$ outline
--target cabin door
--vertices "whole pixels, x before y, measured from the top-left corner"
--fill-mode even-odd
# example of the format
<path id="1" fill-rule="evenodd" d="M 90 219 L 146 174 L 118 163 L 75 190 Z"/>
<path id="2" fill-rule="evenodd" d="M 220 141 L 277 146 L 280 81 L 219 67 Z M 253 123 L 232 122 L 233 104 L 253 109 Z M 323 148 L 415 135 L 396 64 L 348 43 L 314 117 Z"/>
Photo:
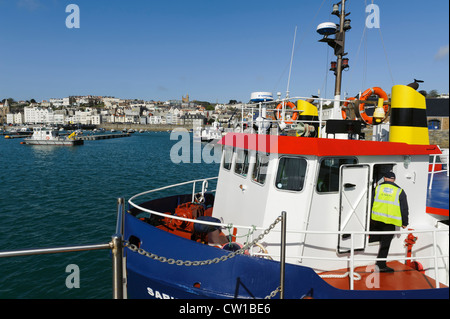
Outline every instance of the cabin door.
<path id="1" fill-rule="evenodd" d="M 342 165 L 340 168 L 340 199 L 339 222 L 339 231 L 349 232 L 348 233 L 340 234 L 338 240 L 338 252 L 342 253 L 350 251 L 351 247 L 351 232 L 366 231 L 368 228 L 368 218 L 370 209 L 369 190 L 369 177 L 370 169 L 369 165 Z M 366 234 L 353 234 L 353 247 L 357 250 L 364 250 L 366 242 Z"/>

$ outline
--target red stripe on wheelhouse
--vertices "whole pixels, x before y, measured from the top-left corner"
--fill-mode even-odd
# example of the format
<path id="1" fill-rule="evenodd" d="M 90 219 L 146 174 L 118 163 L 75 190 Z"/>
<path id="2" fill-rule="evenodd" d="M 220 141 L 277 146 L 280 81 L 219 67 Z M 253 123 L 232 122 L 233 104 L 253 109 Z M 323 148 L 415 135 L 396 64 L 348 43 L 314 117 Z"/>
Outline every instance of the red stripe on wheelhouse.
<path id="1" fill-rule="evenodd" d="M 441 152 L 436 145 L 412 145 L 404 143 L 385 142 L 358 140 L 350 140 L 319 138 L 311 138 L 288 136 L 265 135 L 238 133 L 227 133 L 219 143 L 223 145 L 269 153 L 300 155 L 333 156 L 338 156 L 351 155 L 355 156 L 362 155 L 418 155 L 441 154 Z"/>

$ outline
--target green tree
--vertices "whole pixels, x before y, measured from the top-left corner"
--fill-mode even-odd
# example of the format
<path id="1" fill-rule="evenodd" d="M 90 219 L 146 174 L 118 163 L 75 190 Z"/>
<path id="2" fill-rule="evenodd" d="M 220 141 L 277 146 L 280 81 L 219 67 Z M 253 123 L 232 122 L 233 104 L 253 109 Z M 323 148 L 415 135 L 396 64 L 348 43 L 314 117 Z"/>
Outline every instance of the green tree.
<path id="1" fill-rule="evenodd" d="M 427 91 L 423 90 L 420 90 L 419 93 L 421 93 L 423 96 L 427 97 L 428 93 L 427 95 Z"/>
<path id="2" fill-rule="evenodd" d="M 427 97 L 432 98 L 438 97 L 439 95 L 438 91 L 434 89 L 430 91 L 429 91 L 427 95 Z"/>

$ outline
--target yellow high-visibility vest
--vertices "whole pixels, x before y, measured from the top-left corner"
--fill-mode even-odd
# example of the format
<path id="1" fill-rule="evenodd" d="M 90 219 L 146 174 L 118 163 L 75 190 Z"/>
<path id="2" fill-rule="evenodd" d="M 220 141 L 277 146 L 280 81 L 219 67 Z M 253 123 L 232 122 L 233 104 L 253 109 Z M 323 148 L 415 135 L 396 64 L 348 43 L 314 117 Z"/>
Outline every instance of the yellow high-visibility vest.
<path id="1" fill-rule="evenodd" d="M 371 217 L 373 220 L 382 222 L 386 224 L 392 224 L 396 226 L 402 226 L 402 219 L 399 199 L 402 189 L 390 184 L 384 184 L 377 186 L 375 193 L 374 204 L 373 204 Z"/>

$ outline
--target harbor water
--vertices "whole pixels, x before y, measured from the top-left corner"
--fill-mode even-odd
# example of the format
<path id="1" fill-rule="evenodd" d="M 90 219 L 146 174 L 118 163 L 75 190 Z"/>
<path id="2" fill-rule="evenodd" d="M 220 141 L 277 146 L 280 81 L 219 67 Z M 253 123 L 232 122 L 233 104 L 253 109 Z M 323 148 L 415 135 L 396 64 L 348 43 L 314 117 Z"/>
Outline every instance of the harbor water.
<path id="1" fill-rule="evenodd" d="M 181 142 L 181 136 L 171 139 L 171 132 L 134 133 L 130 138 L 120 138 L 85 142 L 82 146 L 69 147 L 59 146 L 29 146 L 20 144 L 21 139 L 0 139 L 0 251 L 108 243 L 115 231 L 117 208 L 117 198 L 122 197 L 126 199 L 143 191 L 190 180 L 217 176 L 218 168 L 216 161 L 209 163 L 194 161 L 192 152 L 183 155 L 185 161 L 175 164 L 170 151 Z M 111 251 L 106 250 L 0 258 L 0 299 L 106 299 L 112 297 Z M 68 288 L 66 281 L 71 274 L 70 264 L 79 268 L 79 288 Z M 190 138 L 190 150 L 196 147 Z"/>

